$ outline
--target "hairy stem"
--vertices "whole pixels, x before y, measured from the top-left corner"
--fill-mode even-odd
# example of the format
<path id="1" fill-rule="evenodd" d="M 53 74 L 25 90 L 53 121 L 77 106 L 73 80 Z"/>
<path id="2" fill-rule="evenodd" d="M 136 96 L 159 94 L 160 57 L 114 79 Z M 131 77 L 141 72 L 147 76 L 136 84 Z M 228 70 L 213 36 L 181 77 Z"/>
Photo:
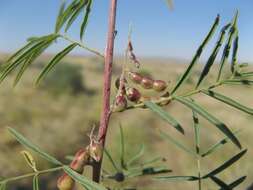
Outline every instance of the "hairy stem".
<path id="1" fill-rule="evenodd" d="M 5 179 L 2 181 L 0 181 L 0 183 L 6 183 L 12 181 L 14 181 L 26 178 L 32 177 L 36 175 L 40 175 L 42 174 L 49 173 L 61 170 L 64 167 L 62 166 L 54 168 L 52 168 L 48 169 L 35 172 L 30 173 L 15 177 L 10 177 L 12 178 Z"/>
<path id="2" fill-rule="evenodd" d="M 117 0 L 111 0 L 109 12 L 109 17 L 107 42 L 105 56 L 104 72 L 103 87 L 103 96 L 102 111 L 100 121 L 100 125 L 98 134 L 98 138 L 103 147 L 105 146 L 105 143 L 107 131 L 108 126 L 111 113 L 110 108 L 111 83 L 112 67 L 113 62 L 114 44 L 115 32 L 116 16 L 117 4 Z M 93 181 L 98 182 L 100 181 L 102 158 L 101 158 L 100 162 L 94 164 L 93 169 Z"/>

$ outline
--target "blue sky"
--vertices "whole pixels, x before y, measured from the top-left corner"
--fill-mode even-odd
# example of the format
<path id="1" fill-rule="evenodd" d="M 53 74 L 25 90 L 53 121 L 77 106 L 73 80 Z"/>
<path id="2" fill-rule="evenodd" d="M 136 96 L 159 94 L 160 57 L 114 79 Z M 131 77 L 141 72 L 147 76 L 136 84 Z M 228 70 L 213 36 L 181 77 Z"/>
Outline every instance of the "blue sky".
<path id="1" fill-rule="evenodd" d="M 119 0 L 117 24 L 118 35 L 116 41 L 116 53 L 119 54 L 123 53 L 126 44 L 129 22 L 133 22 L 133 33 L 132 37 L 136 53 L 142 56 L 152 56 L 175 57 L 190 59 L 212 24 L 214 19 L 218 13 L 221 15 L 221 23 L 220 27 L 230 21 L 234 14 L 237 8 L 240 12 L 239 24 L 240 34 L 240 44 L 239 57 L 241 61 L 253 61 L 253 10 L 253 0 L 174 0 L 175 7 L 173 11 L 169 11 L 163 0 Z M 56 15 L 61 1 L 57 0 L 0 0 L 0 51 L 9 52 L 16 49 L 25 43 L 25 39 L 30 36 L 47 34 L 53 32 Z M 108 0 L 94 0 L 93 11 L 90 20 L 85 39 L 85 43 L 90 46 L 98 48 L 102 51 L 105 43 L 105 34 L 107 30 L 107 20 Z M 78 21 L 69 34 L 74 38 L 78 38 Z M 65 43 L 61 43 L 49 49 L 50 54 L 64 47 Z M 208 56 L 208 51 L 214 45 L 216 35 L 203 57 Z M 74 53 L 86 55 L 80 50 L 76 50 Z"/>

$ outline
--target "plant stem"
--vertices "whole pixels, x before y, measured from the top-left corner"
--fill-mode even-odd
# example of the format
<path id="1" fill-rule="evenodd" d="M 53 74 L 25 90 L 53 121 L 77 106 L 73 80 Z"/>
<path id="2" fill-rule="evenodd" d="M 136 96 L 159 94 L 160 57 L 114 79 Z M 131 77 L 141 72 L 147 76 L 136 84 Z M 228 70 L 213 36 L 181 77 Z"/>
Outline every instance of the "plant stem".
<path id="1" fill-rule="evenodd" d="M 92 53 L 93 53 L 98 56 L 102 58 L 104 58 L 104 55 L 96 50 L 92 48 L 85 46 L 82 42 L 78 41 L 72 39 L 66 35 L 60 35 L 60 37 L 61 37 L 67 41 L 69 41 L 69 42 L 78 44 L 78 46 Z"/>
<path id="2" fill-rule="evenodd" d="M 14 177 L 9 178 L 2 181 L 0 181 L 0 183 L 6 183 L 12 181 L 14 181 L 26 178 L 31 177 L 35 175 L 39 175 L 52 172 L 58 171 L 62 169 L 63 167 L 64 166 L 59 166 L 61 167 L 52 168 L 44 170 L 39 171 L 26 174 L 20 176 Z"/>
<path id="3" fill-rule="evenodd" d="M 199 190 L 203 189 L 202 188 L 201 175 L 201 157 L 199 154 L 197 160 L 198 174 L 198 179 L 199 177 L 198 182 L 198 186 Z"/>
<path id="4" fill-rule="evenodd" d="M 113 61 L 114 46 L 115 32 L 116 16 L 117 4 L 117 0 L 111 0 L 109 12 L 109 18 L 107 42 L 105 56 L 104 72 L 103 87 L 103 94 L 102 96 L 103 100 L 102 107 L 102 111 L 100 121 L 100 125 L 99 129 L 98 136 L 99 141 L 104 148 L 105 144 L 107 130 L 111 113 L 110 106 L 111 84 L 112 67 Z M 93 181 L 98 182 L 100 181 L 102 158 L 101 158 L 100 162 L 94 164 L 93 169 Z"/>

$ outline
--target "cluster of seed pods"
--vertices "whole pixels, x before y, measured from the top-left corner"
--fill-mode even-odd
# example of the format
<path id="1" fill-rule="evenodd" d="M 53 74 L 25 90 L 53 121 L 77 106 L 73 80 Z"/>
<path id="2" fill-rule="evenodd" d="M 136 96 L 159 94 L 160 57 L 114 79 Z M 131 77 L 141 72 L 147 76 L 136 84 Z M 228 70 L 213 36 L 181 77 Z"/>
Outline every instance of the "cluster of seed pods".
<path id="1" fill-rule="evenodd" d="M 113 109 L 114 112 L 119 112 L 125 110 L 127 106 L 128 102 L 127 100 L 134 103 L 139 103 L 155 99 L 156 100 L 158 100 L 162 97 L 147 97 L 142 95 L 139 90 L 133 87 L 129 86 L 126 79 L 123 80 L 123 85 L 121 89 L 120 88 L 120 79 L 118 78 L 115 83 L 116 88 L 119 89 L 119 93 L 116 97 Z M 157 92 L 162 92 L 166 89 L 168 85 L 165 81 L 161 80 L 155 80 L 149 77 L 141 75 L 140 73 L 129 71 L 127 74 L 127 78 L 137 85 L 138 85 L 144 89 L 148 89 L 153 90 Z"/>
<path id="2" fill-rule="evenodd" d="M 80 149 L 75 155 L 73 160 L 70 165 L 70 168 L 80 174 L 82 174 L 84 170 L 84 167 L 91 164 L 94 161 L 99 162 L 102 156 L 102 153 L 103 149 L 101 145 L 96 140 L 92 139 L 90 143 L 91 144 L 87 146 L 86 149 Z M 63 174 L 57 181 L 57 186 L 59 190 L 73 190 L 75 183 L 75 182 L 68 174 L 64 173 Z"/>

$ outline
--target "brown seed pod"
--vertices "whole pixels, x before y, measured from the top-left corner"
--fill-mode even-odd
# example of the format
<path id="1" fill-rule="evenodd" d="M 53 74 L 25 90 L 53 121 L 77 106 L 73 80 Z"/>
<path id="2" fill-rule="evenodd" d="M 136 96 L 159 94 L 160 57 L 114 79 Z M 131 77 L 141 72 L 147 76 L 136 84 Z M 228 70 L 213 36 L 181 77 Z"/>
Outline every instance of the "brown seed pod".
<path id="1" fill-rule="evenodd" d="M 127 99 L 133 102 L 138 102 L 141 97 L 141 93 L 135 88 L 130 88 L 132 87 L 126 89 L 126 93 Z"/>
<path id="2" fill-rule="evenodd" d="M 143 77 L 141 81 L 141 86 L 145 89 L 151 89 L 153 86 L 153 79 L 152 79 L 148 77 Z"/>
<path id="3" fill-rule="evenodd" d="M 154 80 L 153 85 L 153 89 L 159 92 L 160 92 L 166 89 L 167 87 L 167 83 L 165 81 L 161 80 Z"/>
<path id="4" fill-rule="evenodd" d="M 59 190 L 72 190 L 74 186 L 75 182 L 72 178 L 65 173 L 58 179 L 57 184 L 57 186 Z"/>
<path id="5" fill-rule="evenodd" d="M 124 95 L 121 94 L 117 96 L 115 100 L 115 103 L 113 108 L 113 112 L 119 112 L 125 110 L 127 106 L 127 101 Z"/>
<path id="6" fill-rule="evenodd" d="M 140 84 L 143 78 L 139 73 L 133 72 L 129 72 L 128 75 L 131 81 L 132 81 L 137 84 Z"/>
<path id="7" fill-rule="evenodd" d="M 74 170 L 75 171 L 80 174 L 83 173 L 84 167 L 89 161 L 89 156 L 90 158 L 88 151 L 83 149 L 80 149 L 75 155 L 73 160 L 70 165 L 70 168 Z M 72 190 L 74 186 L 75 183 L 73 179 L 65 173 L 58 179 L 57 184 L 57 186 L 59 190 Z"/>
<path id="8" fill-rule="evenodd" d="M 71 162 L 70 167 L 71 168 L 77 172 L 80 173 L 84 172 L 83 171 L 83 169 L 86 164 L 88 164 L 89 160 L 89 154 L 86 150 L 80 149 L 75 155 L 73 161 Z"/>

